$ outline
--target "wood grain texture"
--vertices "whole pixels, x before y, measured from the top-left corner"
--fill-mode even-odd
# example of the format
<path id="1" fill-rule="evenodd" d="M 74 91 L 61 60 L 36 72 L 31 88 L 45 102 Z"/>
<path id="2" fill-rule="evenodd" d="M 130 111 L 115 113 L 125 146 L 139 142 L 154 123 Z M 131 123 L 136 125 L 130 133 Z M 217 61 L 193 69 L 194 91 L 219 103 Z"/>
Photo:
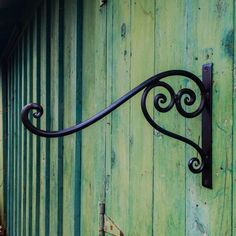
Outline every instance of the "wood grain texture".
<path id="1" fill-rule="evenodd" d="M 46 72 L 45 68 L 46 56 L 46 4 L 44 3 L 41 8 L 40 11 L 41 12 L 40 27 L 41 32 L 40 37 L 40 56 L 41 62 L 39 66 L 40 66 L 40 102 L 44 108 L 45 106 L 46 108 Z M 47 217 L 45 213 L 46 201 L 45 194 L 46 196 L 46 151 L 47 153 L 46 146 L 46 139 L 40 139 L 40 148 L 41 152 L 40 161 L 40 203 L 39 201 L 40 209 L 39 208 L 40 216 L 39 220 L 40 224 L 40 235 L 46 235 L 46 225 L 45 221 L 46 217 Z M 45 129 L 46 127 L 46 117 L 45 115 L 41 118 L 40 123 L 40 127 Z"/>
<path id="2" fill-rule="evenodd" d="M 23 235 L 26 234 L 26 169 L 27 171 L 26 164 L 26 132 L 28 132 L 24 129 L 23 128 L 22 139 L 22 167 L 23 165 L 22 172 L 23 177 L 22 182 L 22 231 L 21 231 Z M 23 64 L 22 67 L 22 75 L 24 79 L 22 79 L 22 96 L 23 104 L 26 104 L 27 102 L 26 92 L 27 90 L 27 80 L 25 79 L 27 75 L 27 53 L 26 48 L 27 39 L 25 34 L 22 39 L 23 41 L 23 43 L 22 48 L 23 46 L 22 59 Z"/>
<path id="3" fill-rule="evenodd" d="M 82 102 L 83 111 L 82 112 L 82 119 L 84 120 L 93 115 L 98 111 L 105 107 L 106 95 L 106 91 L 104 90 L 106 83 L 106 8 L 100 9 L 98 1 L 84 1 L 83 34 L 83 62 L 82 79 L 83 77 L 82 89 L 83 93 Z M 81 197 L 81 235 L 98 235 L 98 203 L 105 200 L 105 188 L 104 184 L 105 170 L 105 130 L 104 119 L 93 126 L 83 131 L 82 132 L 82 139 L 81 174 L 81 193 L 83 193 Z"/>
<path id="4" fill-rule="evenodd" d="M 201 176 L 196 176 L 192 175 L 188 172 L 187 176 L 186 203 L 186 235 L 231 235 L 232 218 L 232 134 L 232 91 L 233 85 L 232 81 L 233 75 L 233 67 L 232 48 L 233 39 L 232 35 L 233 25 L 233 1 L 211 1 L 207 2 L 199 1 L 188 1 L 187 16 L 188 27 L 187 30 L 187 43 L 186 58 L 187 68 L 192 71 L 201 76 L 201 65 L 205 63 L 214 62 L 213 83 L 213 184 L 213 190 L 208 190 L 201 187 Z M 200 127 L 200 118 L 193 121 L 188 121 L 187 126 L 188 136 L 196 141 L 201 134 L 199 133 Z M 188 148 L 186 151 L 187 157 L 195 154 Z"/>
<path id="5" fill-rule="evenodd" d="M 129 125 L 130 117 L 130 102 L 128 102 L 120 108 L 112 113 L 110 122 L 111 130 L 111 144 L 110 153 L 106 153 L 108 163 L 106 172 L 111 174 L 106 177 L 106 193 L 107 213 L 121 228 L 124 233 L 129 231 L 129 223 L 127 220 L 129 212 L 129 161 L 130 123 Z M 111 86 L 111 91 L 108 91 L 111 97 L 111 101 L 114 101 L 130 90 L 130 55 L 131 51 L 130 44 L 130 31 L 131 27 L 130 20 L 131 5 L 129 0 L 122 1 L 124 2 L 116 1 L 110 1 L 109 13 L 113 19 L 106 22 L 108 27 L 107 35 L 112 38 L 111 41 L 106 43 L 112 48 L 108 48 L 108 55 L 111 54 L 112 58 L 108 62 L 107 67 L 109 75 L 107 79 L 110 80 Z"/>
<path id="6" fill-rule="evenodd" d="M 233 162 L 232 169 L 233 173 L 232 178 L 232 202 L 232 212 L 231 210 L 232 218 L 232 226 L 231 231 L 232 229 L 232 235 L 235 235 L 236 233 L 236 190 L 235 186 L 236 182 L 236 140 L 236 116 L 235 118 L 236 112 L 236 72 L 235 61 L 236 49 L 235 44 L 236 46 L 236 41 L 235 32 L 234 33 L 234 44 L 233 51 L 234 49 L 234 54 L 233 61 L 234 59 L 233 70 L 233 115 L 233 135 L 232 139 L 233 145 Z M 235 14 L 234 15 L 234 29 L 235 31 L 236 24 L 236 14 Z M 235 13 L 236 8 L 236 3 L 234 0 L 234 7 L 233 5 L 234 13 Z"/>
<path id="7" fill-rule="evenodd" d="M 51 102 L 50 107 L 51 118 L 50 127 L 51 130 L 58 130 L 59 128 L 59 95 L 59 66 L 63 66 L 59 64 L 59 5 L 59 1 L 54 0 L 51 4 L 51 63 L 51 70 L 50 74 L 51 84 L 51 88 L 55 88 L 51 90 L 50 98 Z M 50 226 L 49 235 L 60 235 L 58 231 L 58 225 L 62 223 L 58 221 L 59 217 L 58 213 L 59 203 L 58 198 L 59 194 L 59 182 L 58 175 L 59 171 L 58 166 L 59 153 L 58 144 L 58 139 L 51 139 L 50 142 L 50 217 L 49 215 L 50 221 Z"/>
<path id="8" fill-rule="evenodd" d="M 27 24 L 6 63 L 7 74 L 5 95 L 3 91 L 4 84 L 0 73 L 0 112 L 6 108 L 7 112 L 0 119 L 0 214 L 3 215 L 2 168 L 6 164 L 4 203 L 8 228 L 8 235 L 74 235 L 91 236 L 98 235 L 98 204 L 101 200 L 106 203 L 106 212 L 122 230 L 126 236 L 153 235 L 236 235 L 235 192 L 235 122 L 235 75 L 234 54 L 235 2 L 223 0 L 170 1 L 158 0 L 126 0 L 122 1 L 110 0 L 103 7 L 99 7 L 99 1 L 88 0 L 83 2 L 78 0 L 52 0 L 43 1 Z M 38 102 L 45 108 L 45 114 L 34 123 L 44 129 L 56 130 L 73 125 L 93 115 L 155 73 L 171 69 L 185 69 L 201 77 L 201 65 L 210 62 L 214 62 L 213 105 L 213 191 L 201 187 L 201 175 L 194 175 L 187 169 L 187 161 L 197 153 L 189 146 L 165 136 L 153 130 L 143 117 L 140 107 L 140 94 L 115 111 L 111 115 L 79 133 L 63 138 L 51 140 L 34 136 L 25 130 L 19 118 L 19 113 L 23 105 L 29 102 Z M 201 117 L 185 120 L 174 109 L 167 114 L 159 114 L 153 107 L 153 95 L 165 91 L 158 88 L 151 92 L 148 101 L 148 108 L 158 123 L 165 128 L 201 143 Z M 176 92 L 184 86 L 197 91 L 196 87 L 185 79 L 176 76 L 166 80 L 172 85 Z M 7 140 L 2 131 L 5 126 Z"/>
<path id="9" fill-rule="evenodd" d="M 154 178 L 154 216 L 153 220 L 154 224 L 153 229 L 154 235 L 185 235 L 185 176 L 186 164 L 185 159 L 184 144 L 174 139 L 169 138 L 155 130 L 154 135 Z M 162 1 L 157 0 L 155 9 L 156 13 L 155 38 L 155 73 L 171 69 L 183 69 L 184 61 L 185 41 L 186 43 L 185 34 L 186 32 L 184 15 L 185 13 L 185 1 Z M 174 107 L 171 111 L 166 114 L 161 114 L 154 110 L 156 122 L 166 129 L 181 135 L 185 136 L 185 123 L 184 118 L 179 115 Z M 184 85 L 184 80 L 176 76 L 165 80 L 169 82 L 176 92 Z M 167 92 L 160 89 L 156 89 L 155 94 L 159 92 L 164 92 L 169 96 Z"/>
<path id="10" fill-rule="evenodd" d="M 18 204 L 18 208 L 17 223 L 18 223 L 17 230 L 19 233 L 20 234 L 22 226 L 22 198 L 23 194 L 22 189 L 22 163 L 23 158 L 22 151 L 22 124 L 20 119 L 18 119 L 18 135 L 17 139 L 18 143 L 18 168 L 19 166 L 17 181 L 18 179 L 18 201 L 17 199 Z M 22 66 L 23 62 L 22 61 L 23 55 L 22 51 L 23 52 L 22 44 L 23 40 L 22 39 L 19 41 L 18 48 L 19 51 L 18 56 L 19 69 L 18 72 L 18 80 L 17 99 L 18 103 L 17 108 L 19 112 L 19 109 L 22 105 L 23 101 L 22 96 L 22 85 L 23 75 L 22 77 L 23 70 Z"/>
<path id="11" fill-rule="evenodd" d="M 32 226 L 31 233 L 32 235 L 36 233 L 37 221 L 37 214 L 40 212 L 37 212 L 37 152 L 39 151 L 37 148 L 37 138 L 36 136 L 32 136 L 32 165 Z M 37 24 L 37 14 L 33 19 L 33 23 L 32 28 L 33 26 L 32 39 L 32 100 L 36 101 L 37 99 L 37 78 L 38 80 L 37 71 L 37 66 L 38 60 L 37 53 L 37 29 L 38 31 Z M 20 114 L 20 106 L 17 106 L 18 112 L 16 113 Z M 37 121 L 34 121 L 34 124 L 37 124 Z"/>
<path id="12" fill-rule="evenodd" d="M 76 25 L 77 17 L 77 4 L 75 0 L 70 0 L 65 2 L 64 7 L 64 89 L 64 127 L 69 127 L 76 123 L 76 81 L 77 83 L 76 76 L 77 67 L 76 60 L 76 45 L 77 29 Z M 74 190 L 75 192 L 74 183 L 75 178 L 74 168 L 76 160 L 75 161 L 76 140 L 75 135 L 71 135 L 63 140 L 64 157 L 63 166 L 63 235 L 75 235 L 74 228 L 74 211 L 76 210 L 74 207 Z"/>

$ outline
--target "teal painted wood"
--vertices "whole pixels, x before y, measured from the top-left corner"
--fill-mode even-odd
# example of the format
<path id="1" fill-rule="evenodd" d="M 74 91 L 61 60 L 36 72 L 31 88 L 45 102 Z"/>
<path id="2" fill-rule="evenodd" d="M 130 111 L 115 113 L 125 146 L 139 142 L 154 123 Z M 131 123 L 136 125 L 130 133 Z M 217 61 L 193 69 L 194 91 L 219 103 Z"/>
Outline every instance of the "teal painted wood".
<path id="1" fill-rule="evenodd" d="M 59 77 L 58 86 L 58 128 L 61 129 L 63 128 L 64 120 L 64 114 L 63 110 L 64 106 L 64 79 L 63 81 L 64 73 L 64 40 L 64 12 L 63 8 L 64 4 L 64 0 L 59 0 L 59 9 L 58 7 L 59 13 L 58 12 L 59 16 L 58 15 L 59 21 L 59 33 L 58 46 L 59 74 L 58 79 Z M 58 226 L 57 224 L 58 231 L 58 235 L 62 235 L 63 229 L 63 183 L 63 162 L 64 156 L 63 139 L 59 139 L 58 142 L 58 154 L 59 152 L 58 159 L 58 192 Z"/>
<path id="2" fill-rule="evenodd" d="M 6 224 L 6 217 L 5 219 L 6 213 L 6 191 L 7 193 L 6 188 L 7 181 L 6 183 L 7 178 L 6 171 L 6 164 L 3 158 L 7 156 L 6 153 L 6 147 L 2 144 L 6 144 L 4 140 L 6 139 L 5 134 L 7 133 L 6 126 L 6 109 L 5 111 L 6 105 L 6 87 L 5 85 L 6 81 L 5 72 L 3 68 L 0 68 L 0 100 L 1 114 L 3 114 L 0 118 L 0 136 L 1 134 L 0 141 L 0 148 L 1 146 L 0 153 L 0 223 L 4 228 Z"/>
<path id="3" fill-rule="evenodd" d="M 16 180 L 17 168 L 16 164 L 17 160 L 16 155 L 16 119 L 14 119 L 14 117 L 16 113 L 15 111 L 16 107 L 16 101 L 15 94 L 17 79 L 17 50 L 15 50 L 15 53 L 13 59 L 13 72 L 14 70 L 12 81 L 12 89 L 13 95 L 11 99 L 12 107 L 12 120 L 11 118 L 12 126 L 12 147 L 11 145 L 12 151 L 12 157 L 11 155 L 12 163 L 12 182 L 13 190 L 12 188 L 13 193 L 12 204 L 12 230 L 15 228 L 16 224 L 16 213 L 17 209 L 16 202 L 16 190 L 17 192 Z"/>
<path id="4" fill-rule="evenodd" d="M 35 236 L 39 235 L 40 229 L 40 161 L 41 155 L 40 140 L 38 136 L 37 138 L 37 154 L 35 158 L 36 158 L 36 214 L 36 219 L 35 225 L 36 223 L 35 230 Z M 37 73 L 36 77 L 37 85 L 36 84 L 37 92 L 37 100 L 40 101 L 40 83 L 41 85 L 40 68 L 41 59 L 40 48 L 40 39 L 41 29 L 40 6 L 39 9 L 37 11 L 37 34 L 36 38 L 37 42 L 37 50 L 36 48 L 37 56 Z M 37 121 L 37 125 L 41 124 L 39 123 L 41 122 Z"/>
<path id="5" fill-rule="evenodd" d="M 22 151 L 22 126 L 20 121 L 18 121 L 18 138 L 17 136 L 18 142 L 18 154 L 19 152 L 18 161 L 19 168 L 18 179 L 18 209 L 19 207 L 17 218 L 18 225 L 17 226 L 18 235 L 20 235 L 22 223 L 21 213 L 22 211 L 22 158 L 23 160 Z M 18 74 L 19 72 L 18 91 L 17 89 L 18 97 L 17 95 L 18 102 L 18 106 L 17 113 L 18 115 L 19 107 L 22 106 L 22 71 L 22 40 L 20 40 L 19 45 L 19 52 L 18 56 L 19 68 Z"/>
<path id="6" fill-rule="evenodd" d="M 235 26 L 234 1 L 170 1 L 158 0 L 140 1 L 120 1 L 110 0 L 101 9 L 98 1 L 61 0 L 43 1 L 25 27 L 15 48 L 8 57 L 7 66 L 6 92 L 3 96 L 6 101 L 5 107 L 8 112 L 4 114 L 7 139 L 3 139 L 4 161 L 6 165 L 5 192 L 6 219 L 9 235 L 98 235 L 98 201 L 105 201 L 107 205 L 107 213 L 127 235 L 235 235 L 235 189 L 233 185 L 235 174 L 235 159 L 232 155 L 235 145 L 232 140 L 232 123 L 234 118 L 232 105 L 233 79 L 233 35 L 232 30 Z M 25 130 L 19 118 L 20 109 L 27 103 L 32 101 L 41 103 L 45 109 L 45 114 L 39 121 L 35 121 L 41 128 L 56 129 L 71 125 L 94 114 L 154 73 L 167 69 L 180 68 L 189 70 L 201 76 L 201 65 L 206 62 L 214 62 L 214 68 L 213 169 L 213 190 L 205 190 L 200 185 L 200 176 L 190 174 L 186 166 L 187 161 L 192 154 L 192 149 L 151 130 L 139 110 L 140 95 L 102 121 L 82 132 L 63 139 L 50 140 L 36 137 Z M 193 121 L 186 121 L 173 112 L 163 120 L 159 113 L 154 115 L 162 124 L 190 137 L 196 141 L 200 135 L 200 118 Z M 184 84 L 191 87 L 186 81 L 173 83 L 177 90 Z"/>
<path id="7" fill-rule="evenodd" d="M 32 231 L 31 235 L 36 234 L 37 230 L 36 231 L 37 221 L 37 213 L 38 215 L 37 208 L 37 202 L 36 204 L 37 196 L 36 198 L 37 190 L 37 150 L 38 152 L 37 147 L 38 137 L 33 137 L 32 144 L 32 169 L 33 167 L 32 176 Z M 37 53 L 37 43 L 38 45 L 37 36 L 37 29 L 38 31 L 37 24 L 37 14 L 35 15 L 33 19 L 33 35 L 32 39 L 33 43 L 32 52 L 32 66 L 33 64 L 32 71 L 32 98 L 33 100 L 37 100 L 37 78 L 38 80 L 37 71 L 37 64 L 38 60 Z M 37 125 L 37 121 L 33 121 L 36 123 Z"/>
<path id="8" fill-rule="evenodd" d="M 51 85 L 54 89 L 51 92 L 51 99 L 50 97 L 51 102 L 50 106 L 51 118 L 51 124 L 50 128 L 57 131 L 59 124 L 59 111 L 58 113 L 59 108 L 58 104 L 59 98 L 59 44 L 59 1 L 52 1 L 51 5 L 54 6 L 51 10 L 51 30 L 52 34 L 51 41 Z M 53 235 L 58 234 L 58 230 L 59 224 L 62 224 L 64 222 L 59 222 L 59 214 L 58 213 L 60 208 L 59 203 L 59 190 L 60 192 L 59 183 L 58 172 L 59 168 L 58 161 L 61 155 L 58 148 L 58 143 L 59 143 L 58 139 L 51 139 L 50 142 L 50 196 L 54 196 L 50 198 L 50 226 L 49 235 Z"/>
<path id="9" fill-rule="evenodd" d="M 46 97 L 45 87 L 46 85 L 46 78 L 45 65 L 46 57 L 45 53 L 46 49 L 46 28 L 45 30 L 46 24 L 46 7 L 45 2 L 40 9 L 40 29 L 40 55 L 41 63 L 39 64 L 40 68 L 40 102 L 46 106 L 46 101 L 45 103 Z M 45 195 L 46 197 L 46 174 L 45 176 L 46 170 L 46 140 L 44 139 L 40 139 L 40 148 L 41 152 L 40 163 L 40 220 L 39 218 L 40 226 L 40 235 L 44 235 L 46 234 L 45 230 L 46 220 L 45 205 L 46 207 L 45 201 L 46 203 Z M 44 116 L 40 123 L 40 127 L 46 128 L 46 116 Z"/>
<path id="10" fill-rule="evenodd" d="M 50 1 L 46 1 L 46 7 L 45 11 L 46 17 L 45 34 L 46 33 L 45 37 L 46 41 L 45 44 L 46 48 L 45 57 L 46 55 L 44 67 L 46 75 L 45 80 L 46 78 L 45 90 L 46 94 L 45 99 L 45 108 L 49 111 L 50 111 L 50 107 L 51 102 L 50 98 L 51 94 L 51 79 L 50 75 L 51 69 L 51 20 L 51 5 Z M 45 204 L 45 236 L 49 236 L 50 221 L 49 217 L 50 203 L 50 140 L 46 139 L 46 151 L 45 162 L 46 166 L 45 173 Z M 50 112 L 46 113 L 46 129 L 50 129 L 51 116 Z"/>
<path id="11" fill-rule="evenodd" d="M 88 0 L 90 1 L 84 1 L 83 14 L 83 29 L 87 29 L 83 33 L 83 53 L 82 90 L 83 94 L 82 101 L 82 114 L 83 120 L 90 116 L 95 114 L 97 110 L 100 110 L 105 107 L 106 92 L 105 88 L 106 84 L 106 8 L 100 9 L 98 1 Z M 95 235 L 98 233 L 97 228 L 99 221 L 97 213 L 98 209 L 98 201 L 105 201 L 105 130 L 105 126 L 104 122 L 99 122 L 89 129 L 82 131 L 82 146 L 81 169 L 81 197 L 81 230 L 80 235 Z M 87 227 L 88 224 L 92 227 Z M 91 176 L 91 170 L 93 173 Z"/>
<path id="12" fill-rule="evenodd" d="M 12 100 L 12 96 L 8 96 L 8 104 L 9 104 L 8 108 L 9 114 L 8 118 L 9 130 L 9 142 L 8 149 L 9 147 L 8 163 L 9 167 L 8 168 L 9 188 L 9 192 L 8 213 L 8 231 L 10 235 L 12 232 L 13 226 L 12 228 L 13 220 L 13 189 L 14 187 L 12 183 L 13 168 L 12 157 L 12 149 L 13 151 L 12 144 L 12 132 L 13 134 L 12 123 L 13 118 L 12 113 L 13 115 L 12 109 L 13 105 Z M 7 94 L 11 94 L 12 93 L 13 75 L 13 64 L 11 59 L 10 63 L 10 67 L 9 76 L 10 83 L 8 84 L 9 88 L 9 93 Z"/>

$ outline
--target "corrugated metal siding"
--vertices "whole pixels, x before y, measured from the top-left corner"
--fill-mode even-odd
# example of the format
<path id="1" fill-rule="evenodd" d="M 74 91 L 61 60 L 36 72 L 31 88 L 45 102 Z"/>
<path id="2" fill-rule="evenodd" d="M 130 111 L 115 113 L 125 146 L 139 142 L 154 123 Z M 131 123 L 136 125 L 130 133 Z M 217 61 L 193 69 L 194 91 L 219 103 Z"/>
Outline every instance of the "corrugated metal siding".
<path id="1" fill-rule="evenodd" d="M 5 202 L 5 212 L 9 235 L 72 235 L 93 236 L 98 234 L 98 201 L 105 201 L 107 213 L 120 227 L 126 235 L 134 236 L 161 235 L 235 235 L 235 190 L 233 186 L 235 174 L 235 159 L 232 154 L 236 147 L 233 143 L 235 132 L 233 107 L 234 67 L 234 51 L 235 5 L 234 1 L 212 0 L 206 1 L 126 0 L 122 1 L 108 0 L 106 5 L 100 8 L 98 0 L 83 0 L 83 7 L 80 0 L 52 0 L 42 2 L 29 22 L 12 53 L 6 62 L 6 78 L 4 72 L 2 77 L 3 111 L 3 142 Z M 213 113 L 213 190 L 202 189 L 200 175 L 192 175 L 187 168 L 187 161 L 196 154 L 192 149 L 153 130 L 143 117 L 140 107 L 140 95 L 138 95 L 106 118 L 81 132 L 64 138 L 54 139 L 39 138 L 27 131 L 22 125 L 20 119 L 20 112 L 23 106 L 30 102 L 38 102 L 45 108 L 45 115 L 38 121 L 34 121 L 40 128 L 55 130 L 70 126 L 93 115 L 147 78 L 160 71 L 172 69 L 186 69 L 200 76 L 202 63 L 214 62 Z M 200 132 L 200 118 L 185 120 L 174 110 L 167 114 L 158 114 L 153 111 L 155 118 L 165 127 L 199 142 Z M 191 83 L 176 77 L 176 80 L 168 80 L 177 92 L 184 85 L 191 88 Z M 154 108 L 150 100 L 150 111 Z"/>

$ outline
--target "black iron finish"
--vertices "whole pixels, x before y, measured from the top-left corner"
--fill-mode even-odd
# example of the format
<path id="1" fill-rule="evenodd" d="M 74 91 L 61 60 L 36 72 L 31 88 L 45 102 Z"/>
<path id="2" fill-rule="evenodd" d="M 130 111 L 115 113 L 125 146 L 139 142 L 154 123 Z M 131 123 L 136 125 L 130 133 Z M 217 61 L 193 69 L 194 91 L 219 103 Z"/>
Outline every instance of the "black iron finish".
<path id="1" fill-rule="evenodd" d="M 199 154 L 201 159 L 194 157 L 189 160 L 188 165 L 191 172 L 196 173 L 202 173 L 202 182 L 204 187 L 212 188 L 211 157 L 211 91 L 212 64 L 205 64 L 202 72 L 203 82 L 195 75 L 187 71 L 181 70 L 172 70 L 160 73 L 148 79 L 114 102 L 109 106 L 92 117 L 72 127 L 57 131 L 48 131 L 39 129 L 32 124 L 29 118 L 29 113 L 33 110 L 37 110 L 33 114 L 33 118 L 40 118 L 43 114 L 43 109 L 39 104 L 33 103 L 26 105 L 22 110 L 21 115 L 22 121 L 26 128 L 35 134 L 44 137 L 52 138 L 65 136 L 81 130 L 91 125 L 104 117 L 120 106 L 141 91 L 144 90 L 141 101 L 141 107 L 145 117 L 152 127 L 164 134 L 188 144 L 194 148 Z M 202 113 L 202 148 L 192 141 L 182 136 L 166 130 L 159 126 L 151 117 L 147 109 L 146 102 L 149 92 L 156 87 L 161 87 L 166 89 L 170 95 L 170 102 L 165 106 L 167 99 L 166 95 L 161 93 L 157 94 L 154 98 L 154 106 L 158 112 L 168 112 L 175 106 L 178 112 L 183 116 L 187 118 L 193 118 Z M 196 94 L 193 90 L 186 88 L 181 89 L 176 93 L 170 85 L 162 81 L 164 78 L 173 76 L 183 76 L 193 81 L 200 90 L 201 98 L 199 106 L 192 112 L 188 112 L 183 108 L 182 101 L 185 106 L 192 106 L 196 101 Z"/>
<path id="2" fill-rule="evenodd" d="M 202 66 L 203 84 L 204 84 L 207 94 L 207 98 L 205 103 L 205 107 L 202 113 L 202 148 L 204 153 L 205 159 L 205 167 L 202 172 L 202 185 L 209 188 L 212 188 L 212 64 L 206 64 Z"/>

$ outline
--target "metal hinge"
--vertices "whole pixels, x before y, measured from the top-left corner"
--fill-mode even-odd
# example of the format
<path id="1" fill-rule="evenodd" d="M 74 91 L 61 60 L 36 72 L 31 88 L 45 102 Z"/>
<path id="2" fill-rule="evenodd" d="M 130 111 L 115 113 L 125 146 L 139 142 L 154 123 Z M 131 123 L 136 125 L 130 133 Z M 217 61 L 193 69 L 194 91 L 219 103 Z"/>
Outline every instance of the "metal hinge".
<path id="1" fill-rule="evenodd" d="M 100 7 L 101 7 L 106 4 L 107 0 L 100 0 Z"/>
<path id="2" fill-rule="evenodd" d="M 105 203 L 99 203 L 99 236 L 104 236 L 106 232 L 107 233 L 114 236 L 124 236 L 123 232 L 122 232 L 116 224 L 106 215 L 105 214 Z"/>

